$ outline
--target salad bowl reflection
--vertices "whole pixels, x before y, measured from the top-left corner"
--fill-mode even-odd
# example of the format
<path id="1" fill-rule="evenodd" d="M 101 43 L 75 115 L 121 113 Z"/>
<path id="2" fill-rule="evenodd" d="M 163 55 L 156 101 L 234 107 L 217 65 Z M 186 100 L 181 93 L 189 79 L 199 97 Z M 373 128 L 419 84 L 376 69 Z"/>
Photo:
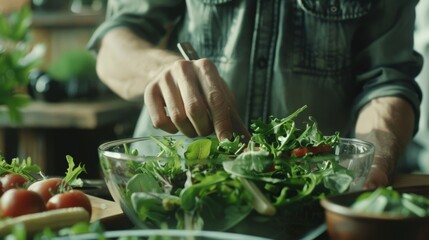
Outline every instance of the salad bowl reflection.
<path id="1" fill-rule="evenodd" d="M 137 227 L 143 229 L 183 229 L 217 231 L 225 231 L 271 238 L 294 239 L 304 237 L 324 222 L 323 210 L 317 200 L 323 197 L 340 193 L 361 190 L 372 164 L 374 149 L 373 144 L 355 139 L 340 139 L 339 144 L 335 146 L 329 156 L 308 157 L 303 160 L 296 159 L 293 164 L 283 161 L 276 162 L 262 154 L 244 154 L 244 156 L 231 158 L 230 154 L 217 153 L 220 143 L 214 138 L 189 139 L 183 136 L 166 136 L 123 139 L 104 143 L 98 148 L 101 166 L 107 186 L 113 198 Z M 261 195 L 277 210 L 274 216 L 255 211 L 255 203 Z M 253 192 L 243 183 L 243 179 L 253 184 L 260 194 Z M 294 177 L 288 172 L 286 177 L 279 168 L 293 170 Z"/>

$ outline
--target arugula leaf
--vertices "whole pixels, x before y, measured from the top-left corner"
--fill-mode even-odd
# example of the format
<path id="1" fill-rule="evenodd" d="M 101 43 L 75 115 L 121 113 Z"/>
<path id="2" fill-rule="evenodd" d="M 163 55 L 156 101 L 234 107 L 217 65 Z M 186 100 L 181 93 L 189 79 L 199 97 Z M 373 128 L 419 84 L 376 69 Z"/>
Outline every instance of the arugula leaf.
<path id="1" fill-rule="evenodd" d="M 0 175 L 6 174 L 9 173 L 16 173 L 22 175 L 28 179 L 32 181 L 37 180 L 37 178 L 36 174 L 39 174 L 41 170 L 39 166 L 37 164 L 33 164 L 30 157 L 29 158 L 20 160 L 19 158 L 13 158 L 9 164 L 0 154 Z"/>
<path id="2" fill-rule="evenodd" d="M 285 157 L 293 149 L 301 147 L 318 146 L 322 144 L 332 145 L 333 146 L 339 143 L 339 132 L 331 136 L 324 136 L 318 127 L 317 123 L 314 118 L 309 117 L 309 119 L 312 124 L 307 124 L 304 130 L 298 128 L 294 120 L 300 113 L 306 109 L 306 105 L 299 109 L 287 117 L 282 119 L 279 119 L 272 116 L 271 115 L 269 123 L 265 123 L 260 120 L 253 121 L 251 127 L 254 132 L 251 139 L 254 143 L 258 144 L 259 148 L 266 150 L 272 155 L 274 159 Z"/>
<path id="3" fill-rule="evenodd" d="M 66 155 L 66 159 L 68 163 L 68 169 L 67 169 L 65 177 L 63 178 L 63 182 L 67 185 L 74 187 L 81 187 L 83 186 L 83 182 L 82 179 L 79 178 L 79 175 L 84 172 L 86 172 L 85 167 L 86 166 L 79 164 L 77 167 L 75 164 L 73 159 L 74 158 L 69 155 Z"/>
<path id="4" fill-rule="evenodd" d="M 160 154 L 159 152 L 158 157 L 162 156 L 176 158 L 180 158 L 180 156 L 178 153 L 178 148 L 182 146 L 182 143 L 171 138 L 166 137 L 159 139 L 156 138 L 152 136 L 150 136 L 151 139 L 158 144 L 158 145 L 161 149 Z"/>
<path id="5" fill-rule="evenodd" d="M 245 146 L 245 144 L 241 142 L 241 137 L 235 134 L 232 141 L 228 139 L 223 139 L 223 140 L 219 142 L 219 148 L 222 152 L 223 153 L 229 155 L 237 155 Z"/>

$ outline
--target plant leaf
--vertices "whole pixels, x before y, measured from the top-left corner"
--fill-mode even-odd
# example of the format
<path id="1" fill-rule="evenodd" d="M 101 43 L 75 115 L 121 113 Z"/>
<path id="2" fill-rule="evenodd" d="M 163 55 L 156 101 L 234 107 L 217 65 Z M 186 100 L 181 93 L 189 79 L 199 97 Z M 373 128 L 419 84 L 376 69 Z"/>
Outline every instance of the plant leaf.
<path id="1" fill-rule="evenodd" d="M 187 149 L 184 154 L 185 158 L 189 160 L 202 160 L 206 159 L 210 156 L 211 148 L 212 141 L 209 139 L 199 139 L 195 141 L 194 141 L 188 145 Z"/>

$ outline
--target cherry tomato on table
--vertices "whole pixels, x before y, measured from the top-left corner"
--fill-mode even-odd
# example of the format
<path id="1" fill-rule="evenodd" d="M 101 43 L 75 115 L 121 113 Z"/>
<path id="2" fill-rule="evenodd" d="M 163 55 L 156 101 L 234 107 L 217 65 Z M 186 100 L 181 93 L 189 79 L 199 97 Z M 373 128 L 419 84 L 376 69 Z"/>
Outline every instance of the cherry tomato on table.
<path id="1" fill-rule="evenodd" d="M 46 210 L 45 204 L 42 199 L 40 195 L 32 191 L 24 189 L 10 189 L 3 194 L 0 200 L 0 210 L 2 218 L 9 217 L 14 217 L 26 214 L 41 212 Z"/>
<path id="2" fill-rule="evenodd" d="M 59 193 L 60 188 L 61 184 L 64 184 L 62 178 L 49 178 L 41 180 L 40 180 L 33 183 L 28 187 L 28 189 L 37 193 L 41 196 L 45 203 L 47 203 L 50 198 L 58 193 Z"/>
<path id="3" fill-rule="evenodd" d="M 9 173 L 3 176 L 2 176 L 0 181 L 1 181 L 3 193 L 10 189 L 18 188 L 22 188 L 28 181 L 29 183 L 29 179 L 19 174 L 15 173 Z"/>
<path id="4" fill-rule="evenodd" d="M 75 207 L 82 207 L 88 212 L 90 216 L 92 212 L 91 203 L 88 197 L 84 192 L 77 190 L 70 190 L 72 191 L 57 194 L 50 198 L 47 203 L 46 207 L 48 210 L 64 208 Z"/>

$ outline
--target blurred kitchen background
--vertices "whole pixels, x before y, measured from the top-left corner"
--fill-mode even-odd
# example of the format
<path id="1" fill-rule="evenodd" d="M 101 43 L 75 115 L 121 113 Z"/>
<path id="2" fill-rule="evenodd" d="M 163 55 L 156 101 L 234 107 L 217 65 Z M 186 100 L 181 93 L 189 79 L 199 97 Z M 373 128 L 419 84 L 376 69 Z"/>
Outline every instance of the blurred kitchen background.
<path id="1" fill-rule="evenodd" d="M 121 100 L 98 80 L 95 70 L 95 56 L 86 50 L 86 45 L 95 28 L 104 20 L 107 0 L 0 0 L 0 12 L 3 18 L 13 21 L 28 20 L 28 45 L 34 46 L 39 45 L 43 46 L 45 51 L 37 65 L 29 73 L 29 78 L 25 86 L 20 86 L 19 92 L 30 97 L 30 102 L 20 109 L 19 120 L 12 119 L 9 113 L 11 109 L 0 104 L 0 154 L 4 159 L 9 160 L 16 157 L 23 158 L 31 157 L 32 161 L 40 165 L 45 173 L 49 175 L 63 175 L 67 168 L 66 155 L 71 155 L 77 163 L 85 163 L 87 170 L 86 178 L 98 178 L 100 174 L 98 163 L 97 147 L 102 143 L 112 140 L 131 136 L 139 111 L 138 103 L 132 103 Z M 8 46 L 7 32 L 2 19 L 0 26 L 3 35 L 0 35 L 0 52 L 4 53 L 4 46 Z M 16 12 L 26 7 L 30 7 L 31 14 L 29 18 L 25 18 L 24 14 Z M 20 44 L 13 44 L 14 48 L 19 48 Z"/>
<path id="2" fill-rule="evenodd" d="M 9 160 L 16 157 L 23 158 L 31 157 L 33 161 L 41 166 L 44 172 L 50 175 L 62 175 L 66 169 L 66 155 L 71 155 L 77 163 L 84 163 L 87 168 L 87 178 L 96 178 L 100 177 L 97 148 L 101 143 L 120 138 L 131 137 L 140 109 L 141 103 L 126 102 L 118 98 L 103 85 L 96 76 L 94 56 L 85 49 L 86 45 L 95 28 L 104 20 L 107 0 L 0 0 L 0 155 Z M 417 11 L 415 47 L 426 59 L 423 70 L 417 79 L 422 88 L 424 94 L 419 132 L 409 146 L 403 160 L 399 163 L 401 171 L 410 172 L 429 172 L 429 100 L 427 96 L 429 89 L 428 83 L 429 73 L 429 0 L 423 0 L 418 4 Z M 28 33 L 27 44 L 31 46 L 42 45 L 45 51 L 36 67 L 28 73 L 28 82 L 23 83 L 23 75 L 27 75 L 27 70 L 17 66 L 19 61 L 11 62 L 23 48 L 20 37 Z M 24 106 L 22 99 L 8 96 L 11 88 L 29 97 L 30 103 Z M 27 13 L 15 13 L 24 7 L 30 7 L 30 17 L 26 18 Z M 5 19 L 11 20 L 15 25 L 8 30 L 8 23 Z M 11 69 L 16 71 L 11 75 Z"/>

